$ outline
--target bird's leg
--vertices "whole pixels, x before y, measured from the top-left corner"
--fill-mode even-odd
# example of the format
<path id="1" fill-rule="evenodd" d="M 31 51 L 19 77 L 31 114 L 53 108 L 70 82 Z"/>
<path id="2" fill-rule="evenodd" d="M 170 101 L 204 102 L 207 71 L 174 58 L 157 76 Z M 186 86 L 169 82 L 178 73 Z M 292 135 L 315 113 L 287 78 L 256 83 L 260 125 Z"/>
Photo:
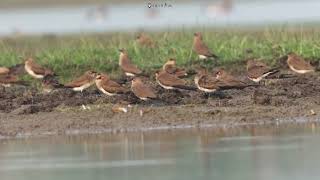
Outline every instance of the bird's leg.
<path id="1" fill-rule="evenodd" d="M 209 101 L 211 94 L 211 93 L 206 93 L 207 98 Z"/>
<path id="2" fill-rule="evenodd" d="M 81 93 L 82 105 L 83 109 L 86 110 L 86 107 L 83 102 L 84 102 L 84 98 L 83 89 L 81 89 L 80 92 Z"/>
<path id="3" fill-rule="evenodd" d="M 208 99 L 209 98 L 208 93 L 205 92 L 201 95 L 206 99 Z"/>

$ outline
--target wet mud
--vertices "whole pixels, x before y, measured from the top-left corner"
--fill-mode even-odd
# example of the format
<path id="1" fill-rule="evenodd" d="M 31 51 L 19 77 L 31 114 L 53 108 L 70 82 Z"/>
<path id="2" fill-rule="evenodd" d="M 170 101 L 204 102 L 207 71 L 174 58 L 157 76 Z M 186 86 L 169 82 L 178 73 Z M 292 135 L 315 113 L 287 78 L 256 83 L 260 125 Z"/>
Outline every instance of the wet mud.
<path id="1" fill-rule="evenodd" d="M 147 102 L 143 102 L 138 99 L 131 93 L 110 97 L 102 94 L 93 87 L 81 93 L 74 92 L 68 89 L 59 89 L 47 94 L 41 93 L 36 89 L 29 87 L 18 86 L 7 88 L 0 88 L 0 135 L 5 136 L 16 136 L 24 134 L 38 135 L 45 134 L 56 134 L 82 130 L 94 132 L 98 130 L 107 129 L 111 131 L 125 131 L 131 129 L 153 128 L 162 127 L 192 126 L 228 124 L 233 124 L 239 122 L 245 122 L 250 123 L 260 121 L 275 121 L 280 118 L 295 118 L 300 117 L 310 119 L 317 119 L 320 112 L 320 76 L 317 74 L 310 75 L 299 75 L 288 78 L 280 78 L 268 79 L 260 86 L 249 87 L 242 89 L 236 89 L 224 90 L 210 95 L 202 93 L 198 91 L 172 90 L 173 91 L 165 90 L 155 84 L 151 84 L 159 96 L 158 99 Z M 115 112 L 113 108 L 115 104 L 125 107 L 128 113 L 119 112 Z"/>

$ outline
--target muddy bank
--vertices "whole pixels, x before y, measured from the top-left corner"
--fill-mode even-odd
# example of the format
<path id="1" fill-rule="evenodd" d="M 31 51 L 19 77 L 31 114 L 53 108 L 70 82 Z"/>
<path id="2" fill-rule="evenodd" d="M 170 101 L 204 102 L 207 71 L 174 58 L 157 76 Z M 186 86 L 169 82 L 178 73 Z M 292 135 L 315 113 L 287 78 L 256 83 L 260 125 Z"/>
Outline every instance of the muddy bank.
<path id="1" fill-rule="evenodd" d="M 208 105 L 191 105 L 171 106 L 155 107 L 135 106 L 129 109 L 129 113 L 113 113 L 111 110 L 111 105 L 106 105 L 98 107 L 91 107 L 91 110 L 84 110 L 78 109 L 63 111 L 57 111 L 46 113 L 42 112 L 37 114 L 22 115 L 0 114 L 1 120 L 0 135 L 10 137 L 47 135 L 66 134 L 111 132 L 115 133 L 119 132 L 142 131 L 150 129 L 164 129 L 209 127 L 232 127 L 241 124 L 278 124 L 283 119 L 288 121 L 291 117 L 294 124 L 298 120 L 303 119 L 309 121 L 318 121 L 320 116 L 314 115 L 310 112 L 311 109 L 316 112 L 320 112 L 320 106 L 312 104 L 307 105 L 279 106 L 281 107 L 269 106 L 260 106 L 251 105 L 238 107 L 234 107 L 217 106 L 213 104 Z M 143 113 L 141 116 L 141 110 Z"/>
<path id="2" fill-rule="evenodd" d="M 115 132 L 120 131 L 148 129 L 146 128 L 177 127 L 190 126 L 194 127 L 210 125 L 231 125 L 239 123 L 275 122 L 279 119 L 287 119 L 299 117 L 311 120 L 317 120 L 320 113 L 320 79 L 318 75 L 304 75 L 291 78 L 277 79 L 271 79 L 266 82 L 265 86 L 254 87 L 250 87 L 240 90 L 235 89 L 222 91 L 209 97 L 200 92 L 186 91 L 165 91 L 154 84 L 152 84 L 159 95 L 159 100 L 148 102 L 142 102 L 136 99 L 131 93 L 114 97 L 108 97 L 100 94 L 95 88 L 82 93 L 75 93 L 69 90 L 61 89 L 49 94 L 41 94 L 35 89 L 22 87 L 4 88 L 0 89 L 0 135 L 4 136 L 56 134 L 61 134 L 80 131 L 86 132 L 111 131 Z M 117 103 L 121 103 L 121 107 L 127 107 L 128 113 L 114 112 L 114 105 Z M 129 108 L 126 104 L 130 104 Z"/>

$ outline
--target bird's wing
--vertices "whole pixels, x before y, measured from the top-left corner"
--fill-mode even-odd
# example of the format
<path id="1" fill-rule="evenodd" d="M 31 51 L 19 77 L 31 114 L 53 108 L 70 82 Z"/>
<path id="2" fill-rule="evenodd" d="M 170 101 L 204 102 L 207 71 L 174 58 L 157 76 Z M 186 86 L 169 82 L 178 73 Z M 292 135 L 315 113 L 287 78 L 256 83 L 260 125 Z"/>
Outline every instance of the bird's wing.
<path id="1" fill-rule="evenodd" d="M 158 79 L 162 84 L 170 86 L 177 86 L 184 85 L 186 84 L 185 80 L 179 78 L 174 75 L 166 73 L 162 73 L 164 74 L 160 74 L 158 78 Z"/>
<path id="2" fill-rule="evenodd" d="M 156 98 L 156 96 L 154 92 L 151 88 L 146 85 L 139 83 L 132 87 L 133 92 L 136 96 L 144 98 Z"/>
<path id="3" fill-rule="evenodd" d="M 177 68 L 175 66 L 171 65 L 166 65 L 164 68 L 165 71 L 171 74 L 174 74 L 176 72 Z"/>
<path id="4" fill-rule="evenodd" d="M 33 63 L 31 67 L 31 70 L 35 72 L 37 74 L 45 74 L 46 73 L 46 69 L 43 67 L 35 63 Z"/>
<path id="5" fill-rule="evenodd" d="M 82 75 L 82 76 L 64 85 L 67 87 L 77 87 L 81 86 L 89 81 L 86 75 Z"/>
<path id="6" fill-rule="evenodd" d="M 135 74 L 139 74 L 143 72 L 138 68 L 138 67 L 134 65 L 128 60 L 129 61 L 125 61 L 127 62 L 123 65 L 121 67 L 123 71 Z"/>
<path id="7" fill-rule="evenodd" d="M 270 68 L 264 64 L 257 64 L 254 66 L 249 67 L 247 73 L 249 77 L 257 78 L 262 76 L 270 71 Z"/>
<path id="8" fill-rule="evenodd" d="M 208 56 L 208 57 L 215 56 L 211 51 L 206 44 L 202 42 L 202 43 L 199 44 L 198 53 L 198 54 Z"/>
<path id="9" fill-rule="evenodd" d="M 102 83 L 102 88 L 106 90 L 106 91 L 111 93 L 124 92 L 125 90 L 125 88 L 121 86 L 121 85 L 114 81 L 110 80 L 109 79 L 106 83 Z"/>
<path id="10" fill-rule="evenodd" d="M 310 63 L 301 58 L 297 57 L 293 57 L 295 58 L 292 62 L 291 60 L 292 67 L 293 65 L 295 69 L 306 70 L 311 70 L 315 69 L 310 65 Z"/>
<path id="11" fill-rule="evenodd" d="M 187 74 L 187 72 L 183 69 L 177 69 L 174 74 L 178 77 L 186 76 Z"/>
<path id="12" fill-rule="evenodd" d="M 198 83 L 199 85 L 200 86 L 204 88 L 211 89 L 218 89 L 220 85 L 221 86 L 226 84 L 222 83 L 223 82 L 213 77 L 211 77 L 206 75 L 200 78 Z"/>

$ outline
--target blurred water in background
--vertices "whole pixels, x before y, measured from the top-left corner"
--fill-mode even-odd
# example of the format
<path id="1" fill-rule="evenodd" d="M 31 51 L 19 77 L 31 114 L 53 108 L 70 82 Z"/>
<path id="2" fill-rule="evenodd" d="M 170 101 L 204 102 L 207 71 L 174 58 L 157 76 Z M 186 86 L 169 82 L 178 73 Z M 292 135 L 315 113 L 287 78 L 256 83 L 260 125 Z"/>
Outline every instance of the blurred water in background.
<path id="1" fill-rule="evenodd" d="M 308 22 L 317 23 L 320 18 L 320 0 L 291 1 L 289 0 L 265 0 L 261 1 L 243 0 L 197 1 L 152 0 L 150 1 L 119 3 L 110 3 L 78 5 L 77 4 L 65 6 L 61 5 L 52 7 L 44 6 L 32 8 L 33 7 L 20 7 L 0 8 L 0 35 L 23 34 L 36 34 L 51 33 L 55 34 L 66 33 L 92 32 L 133 31 L 144 29 L 145 30 L 163 30 L 186 27 L 206 27 L 229 26 L 237 25 L 248 26 L 252 25 L 257 26 L 275 24 L 303 23 Z"/>
<path id="2" fill-rule="evenodd" d="M 68 180 L 72 179 L 83 180 L 93 179 L 140 180 L 160 179 L 195 180 L 221 179 L 226 180 L 306 180 L 318 180 L 320 175 L 319 169 L 320 161 L 319 151 L 320 149 L 319 126 L 307 125 L 305 126 L 294 126 L 255 128 L 256 127 L 229 129 L 209 129 L 163 132 L 159 131 L 142 133 L 86 135 L 54 137 L 44 138 L 0 140 L 0 179 L 7 180 L 33 180 L 37 179 L 56 180 Z"/>

